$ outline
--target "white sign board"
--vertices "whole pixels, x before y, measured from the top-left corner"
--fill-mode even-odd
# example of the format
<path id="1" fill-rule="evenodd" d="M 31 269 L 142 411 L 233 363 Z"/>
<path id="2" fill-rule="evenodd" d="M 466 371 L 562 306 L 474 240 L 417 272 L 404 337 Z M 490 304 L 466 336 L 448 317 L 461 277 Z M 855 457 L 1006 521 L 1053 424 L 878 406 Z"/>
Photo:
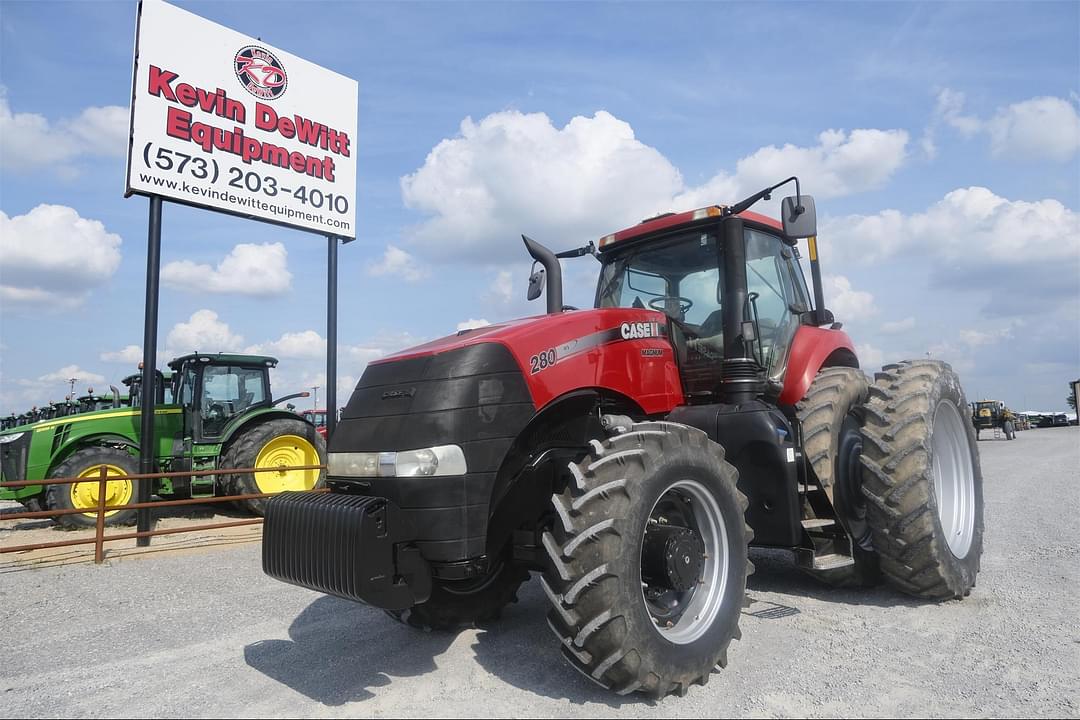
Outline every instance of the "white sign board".
<path id="1" fill-rule="evenodd" d="M 188 204 L 347 238 L 355 238 L 357 82 L 274 47 L 157 0 L 141 0 L 137 28 L 126 194 L 157 195 Z"/>

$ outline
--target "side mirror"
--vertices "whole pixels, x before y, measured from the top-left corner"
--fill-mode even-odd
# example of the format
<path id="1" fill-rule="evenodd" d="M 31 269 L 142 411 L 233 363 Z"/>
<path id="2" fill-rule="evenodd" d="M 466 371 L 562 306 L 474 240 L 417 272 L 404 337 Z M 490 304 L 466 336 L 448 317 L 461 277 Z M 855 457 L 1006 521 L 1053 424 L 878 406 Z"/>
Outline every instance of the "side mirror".
<path id="1" fill-rule="evenodd" d="M 546 273 L 544 268 L 538 268 L 530 275 L 527 293 L 527 300 L 531 301 L 540 297 L 544 289 L 546 280 Z"/>
<path id="2" fill-rule="evenodd" d="M 797 198 L 792 196 L 785 197 L 782 202 L 782 220 L 784 234 L 788 237 L 794 239 L 811 237 L 817 235 L 816 222 L 816 210 L 813 197 L 808 195 L 802 195 Z"/>

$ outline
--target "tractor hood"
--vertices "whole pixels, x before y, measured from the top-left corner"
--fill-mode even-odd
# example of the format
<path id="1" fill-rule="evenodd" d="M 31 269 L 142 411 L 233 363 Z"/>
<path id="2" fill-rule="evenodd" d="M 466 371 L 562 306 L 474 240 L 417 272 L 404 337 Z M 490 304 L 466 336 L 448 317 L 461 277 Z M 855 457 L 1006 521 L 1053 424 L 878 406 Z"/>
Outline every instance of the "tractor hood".
<path id="1" fill-rule="evenodd" d="M 682 392 L 664 313 L 651 310 L 629 308 L 604 308 L 572 311 L 529 317 L 460 332 L 397 353 L 371 363 L 376 366 L 439 355 L 486 343 L 502 345 L 508 350 L 526 379 L 535 406 L 539 409 L 558 396 L 583 388 L 606 388 L 639 400 L 647 413 L 663 411 L 681 402 Z"/>

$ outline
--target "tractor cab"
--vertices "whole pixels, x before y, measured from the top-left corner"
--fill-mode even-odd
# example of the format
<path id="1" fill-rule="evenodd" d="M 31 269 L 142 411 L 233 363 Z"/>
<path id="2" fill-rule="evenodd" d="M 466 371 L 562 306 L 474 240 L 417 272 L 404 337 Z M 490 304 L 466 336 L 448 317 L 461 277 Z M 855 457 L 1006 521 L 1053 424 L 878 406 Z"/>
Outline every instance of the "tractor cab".
<path id="1" fill-rule="evenodd" d="M 209 443 L 220 442 L 232 421 L 256 409 L 272 407 L 269 372 L 278 362 L 276 358 L 262 356 L 195 353 L 176 358 L 169 363 L 172 374 L 171 393 L 174 402 L 184 407 L 185 423 L 196 443 Z"/>
<path id="2" fill-rule="evenodd" d="M 706 209 L 698 212 L 706 218 L 691 230 L 685 230 L 685 221 L 693 219 L 694 212 L 660 219 L 680 224 L 678 232 L 663 233 L 646 226 L 602 239 L 599 255 L 602 265 L 594 304 L 599 308 L 618 307 L 660 310 L 668 317 L 672 343 L 676 347 L 685 393 L 691 403 L 712 400 L 720 386 L 724 353 L 724 312 L 725 280 L 722 223 Z M 752 359 L 763 369 L 774 395 L 779 394 L 791 341 L 810 309 L 809 293 L 798 260 L 797 250 L 783 237 L 775 222 L 755 216 L 742 219 L 742 235 L 745 242 L 746 320 L 753 325 L 746 332 Z"/>
<path id="3" fill-rule="evenodd" d="M 160 405 L 174 403 L 172 388 L 172 374 L 156 371 L 155 390 L 155 404 Z M 126 397 L 121 396 L 124 404 L 130 407 L 140 407 L 142 394 L 141 389 L 142 376 L 141 372 L 122 378 L 122 384 L 129 389 Z"/>

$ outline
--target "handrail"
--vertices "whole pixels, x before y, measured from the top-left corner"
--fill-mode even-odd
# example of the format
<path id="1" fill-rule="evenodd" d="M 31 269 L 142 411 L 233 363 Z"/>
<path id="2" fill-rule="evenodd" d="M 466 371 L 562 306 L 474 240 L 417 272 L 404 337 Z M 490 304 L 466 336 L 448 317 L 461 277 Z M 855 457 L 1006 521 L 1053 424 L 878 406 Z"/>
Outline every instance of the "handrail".
<path id="1" fill-rule="evenodd" d="M 129 503 L 111 506 L 106 505 L 106 483 L 121 480 L 143 480 L 164 478 L 303 470 L 326 470 L 326 465 L 283 466 L 262 468 L 223 468 L 212 470 L 182 471 L 136 474 L 108 475 L 106 467 L 102 466 L 96 481 L 98 485 L 98 505 L 94 510 L 78 508 L 11 513 L 0 516 L 1 520 L 32 519 L 79 514 L 96 514 L 95 533 L 93 538 L 27 544 L 0 548 L 0 554 L 90 544 L 95 546 L 94 564 L 101 564 L 104 560 L 103 544 L 107 542 L 248 525 L 255 525 L 264 522 L 261 517 L 229 522 L 105 535 L 105 514 L 121 510 L 181 506 L 267 498 L 278 493 L 261 493 Z M 39 480 L 0 482 L 0 487 L 22 487 L 38 485 L 56 485 L 95 482 L 93 477 L 68 477 Z M 318 488 L 311 492 L 327 492 L 327 488 Z"/>

